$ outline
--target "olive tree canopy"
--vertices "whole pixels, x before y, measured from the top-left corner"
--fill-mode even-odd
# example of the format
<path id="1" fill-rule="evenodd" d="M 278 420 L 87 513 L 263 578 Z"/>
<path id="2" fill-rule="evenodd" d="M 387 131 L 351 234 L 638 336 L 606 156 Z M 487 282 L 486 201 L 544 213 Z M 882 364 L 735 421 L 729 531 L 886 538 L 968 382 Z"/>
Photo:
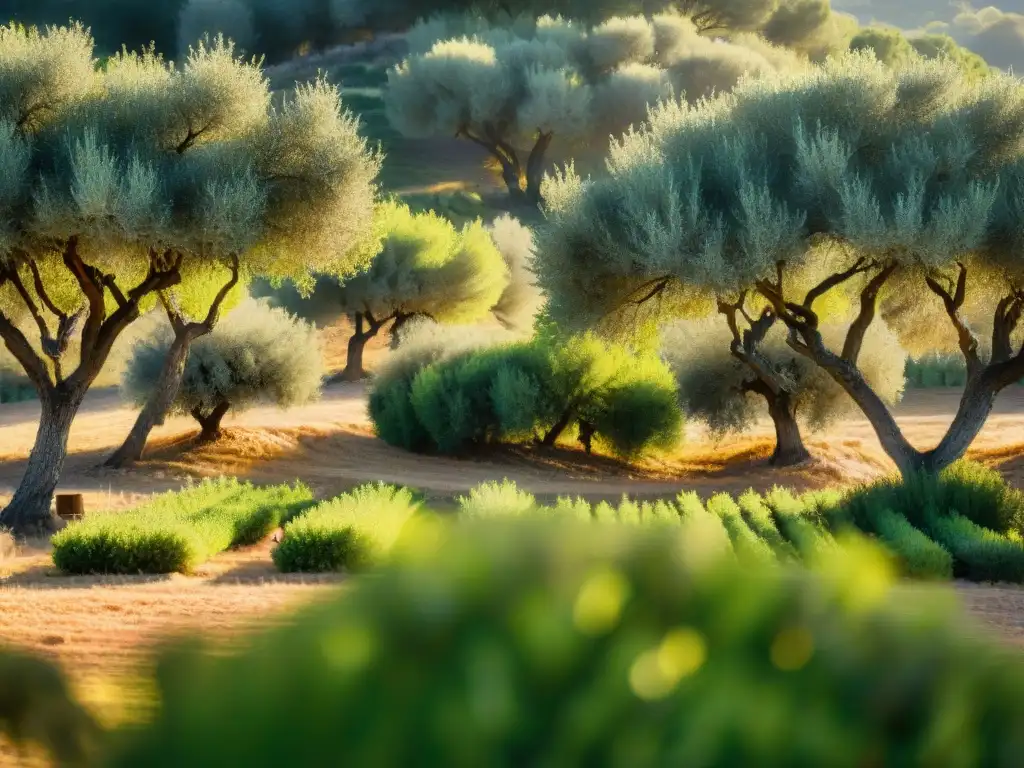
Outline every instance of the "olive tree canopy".
<path id="1" fill-rule="evenodd" d="M 1024 307 L 1024 261 L 1020 259 L 1024 209 L 1024 84 L 999 73 L 978 81 L 949 60 L 911 60 L 904 69 L 887 67 L 868 54 L 849 53 L 810 71 L 745 81 L 731 94 L 701 104 L 671 103 L 656 109 L 648 126 L 613 145 L 607 178 L 586 181 L 568 170 L 546 186 L 548 224 L 539 230 L 536 267 L 553 316 L 567 322 L 637 322 L 683 316 L 714 301 L 733 325 L 733 350 L 760 366 L 760 327 L 783 322 L 791 348 L 814 362 L 846 391 L 873 425 L 883 447 L 902 472 L 937 471 L 961 456 L 983 425 L 998 391 L 1024 376 L 1018 326 Z M 942 329 L 953 334 L 970 370 L 965 394 L 950 429 L 934 450 L 922 451 L 909 444 L 886 404 L 866 379 L 860 364 L 866 334 L 882 307 L 899 333 L 898 314 L 935 304 L 943 314 Z M 850 302 L 851 316 L 842 346 L 828 346 L 821 332 L 823 306 L 836 299 Z M 983 307 L 988 323 L 972 328 L 965 311 Z M 980 353 L 982 334 L 990 337 L 989 355 Z"/>
<path id="2" fill-rule="evenodd" d="M 196 46 L 180 66 L 169 64 L 152 51 L 119 54 L 98 68 L 89 32 L 78 26 L 33 29 L 0 26 L 0 283 L 0 337 L 37 389 L 42 405 L 40 428 L 24 479 L 0 522 L 20 531 L 48 520 L 50 499 L 62 467 L 70 423 L 121 332 L 158 299 L 183 321 L 213 322 L 229 292 L 249 275 L 299 276 L 364 260 L 379 162 L 358 136 L 356 119 L 342 112 L 338 91 L 322 82 L 302 86 L 278 109 L 271 108 L 269 90 L 257 63 L 239 60 L 223 38 Z M 79 334 L 79 359 L 68 360 L 69 340 Z M 39 337 L 37 354 L 24 329 Z"/>
<path id="3" fill-rule="evenodd" d="M 323 324 L 333 323 L 346 315 L 352 319 L 353 333 L 349 340 L 347 366 L 341 377 L 346 380 L 357 380 L 365 377 L 362 360 L 365 344 L 391 322 L 393 334 L 413 317 L 422 317 L 446 324 L 461 324 L 476 321 L 487 315 L 499 301 L 509 283 L 509 269 L 486 227 L 480 222 L 471 223 L 458 231 L 449 220 L 435 213 L 413 213 L 405 204 L 385 203 L 378 209 L 376 226 L 380 239 L 380 249 L 366 269 L 352 276 L 318 275 L 312 292 L 304 293 L 291 284 L 280 286 L 258 286 L 256 293 L 271 296 L 276 303 L 304 318 Z"/>
<path id="4" fill-rule="evenodd" d="M 540 187 L 552 143 L 557 140 L 565 147 L 604 144 L 609 137 L 644 119 L 650 106 L 675 93 L 692 101 L 732 87 L 743 74 L 804 68 L 806 60 L 796 54 L 774 47 L 759 38 L 745 37 L 732 41 L 703 38 L 692 20 L 674 13 L 655 16 L 615 17 L 593 26 L 546 16 L 537 19 L 523 18 L 499 27 L 478 16 L 436 19 L 420 24 L 408 34 L 411 56 L 390 72 L 385 98 L 390 121 L 399 131 L 410 136 L 459 136 L 482 147 L 500 164 L 505 183 L 513 198 L 534 205 L 540 201 Z"/>

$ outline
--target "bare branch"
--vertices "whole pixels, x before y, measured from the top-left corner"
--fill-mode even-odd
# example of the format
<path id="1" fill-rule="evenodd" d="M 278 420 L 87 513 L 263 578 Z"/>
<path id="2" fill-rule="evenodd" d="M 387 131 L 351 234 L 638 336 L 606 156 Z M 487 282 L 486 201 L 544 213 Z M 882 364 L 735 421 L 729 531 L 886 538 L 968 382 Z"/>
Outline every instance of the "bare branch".
<path id="1" fill-rule="evenodd" d="M 232 289 L 237 285 L 239 278 L 239 260 L 237 254 L 232 254 L 231 259 L 231 276 L 228 282 L 222 286 L 212 303 L 207 315 L 202 325 L 207 332 L 211 331 L 217 321 L 222 304 Z"/>
<path id="2" fill-rule="evenodd" d="M 957 333 L 959 346 L 967 364 L 969 375 L 974 375 L 981 369 L 982 365 L 978 352 L 978 342 L 960 313 L 965 297 L 967 270 L 963 264 L 958 264 L 959 273 L 953 293 L 944 288 L 933 275 L 926 276 L 926 282 L 930 290 L 938 296 L 942 301 L 947 314 Z"/>
<path id="3" fill-rule="evenodd" d="M 19 363 L 34 386 L 42 399 L 52 390 L 54 385 L 45 362 L 35 351 L 26 337 L 9 318 L 0 311 L 0 338 L 3 338 L 6 347 Z M 0 280 L 1 285 L 6 280 Z"/>
<path id="4" fill-rule="evenodd" d="M 896 270 L 898 265 L 894 262 L 887 265 L 876 275 L 869 282 L 860 295 L 860 312 L 851 325 L 846 336 L 842 353 L 842 357 L 852 364 L 856 365 L 861 352 L 865 335 L 876 315 L 878 294 L 888 280 Z"/>
<path id="5" fill-rule="evenodd" d="M 802 305 L 808 309 L 812 309 L 814 302 L 828 292 L 851 279 L 857 275 L 868 271 L 876 266 L 874 262 L 870 262 L 862 257 L 850 268 L 842 272 L 831 275 L 809 291 Z"/>

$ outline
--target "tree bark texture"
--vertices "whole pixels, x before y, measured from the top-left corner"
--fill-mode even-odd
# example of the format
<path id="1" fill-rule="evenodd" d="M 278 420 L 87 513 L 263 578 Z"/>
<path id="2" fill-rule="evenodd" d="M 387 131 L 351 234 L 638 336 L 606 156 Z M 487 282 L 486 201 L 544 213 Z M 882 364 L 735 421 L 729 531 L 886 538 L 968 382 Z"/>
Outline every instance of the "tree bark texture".
<path id="1" fill-rule="evenodd" d="M 545 447 L 554 447 L 558 439 L 568 427 L 572 419 L 572 408 L 567 408 L 560 417 L 544 436 L 541 441 L 541 445 Z"/>
<path id="2" fill-rule="evenodd" d="M 0 514 L 0 526 L 10 529 L 18 536 L 45 535 L 55 530 L 55 519 L 51 512 L 51 501 L 58 484 L 65 461 L 70 428 L 84 398 L 86 388 L 70 389 L 61 387 L 41 400 L 42 411 L 34 445 L 29 456 L 24 475 L 10 503 Z"/>
<path id="3" fill-rule="evenodd" d="M 174 333 L 174 339 L 163 364 L 156 386 L 122 445 L 104 464 L 111 468 L 122 468 L 142 459 L 145 447 L 152 429 L 162 423 L 179 392 L 192 343 L 203 336 L 211 333 L 218 319 L 222 304 L 239 280 L 239 263 L 237 257 L 233 257 L 231 264 L 231 277 L 222 287 L 212 302 L 206 318 L 201 322 L 188 322 L 172 304 L 172 300 L 161 293 L 161 297 Z"/>
<path id="4" fill-rule="evenodd" d="M 367 318 L 366 313 L 358 312 L 352 316 L 354 331 L 347 344 L 346 367 L 335 379 L 339 381 L 350 382 L 361 381 L 367 377 L 363 362 L 365 347 L 368 342 L 377 335 L 384 322 L 379 322 L 371 316 Z"/>
<path id="5" fill-rule="evenodd" d="M 191 414 L 201 426 L 201 433 L 199 439 L 201 443 L 213 442 L 221 437 L 221 423 L 223 418 L 226 414 L 230 407 L 230 403 L 226 401 L 222 401 L 208 414 L 203 414 L 199 408 L 192 409 Z"/>
<path id="6" fill-rule="evenodd" d="M 169 350 L 158 379 L 156 387 L 138 416 L 129 434 L 114 454 L 107 459 L 105 466 L 112 468 L 122 468 L 142 459 L 145 447 L 152 429 L 162 423 L 177 396 L 184 374 L 194 334 L 187 332 L 177 333 Z"/>
<path id="7" fill-rule="evenodd" d="M 776 395 L 772 395 L 768 398 L 769 412 L 774 425 L 776 437 L 776 444 L 770 462 L 773 466 L 780 467 L 790 466 L 804 462 L 810 458 L 810 454 L 805 447 L 789 393 L 783 392 Z"/>

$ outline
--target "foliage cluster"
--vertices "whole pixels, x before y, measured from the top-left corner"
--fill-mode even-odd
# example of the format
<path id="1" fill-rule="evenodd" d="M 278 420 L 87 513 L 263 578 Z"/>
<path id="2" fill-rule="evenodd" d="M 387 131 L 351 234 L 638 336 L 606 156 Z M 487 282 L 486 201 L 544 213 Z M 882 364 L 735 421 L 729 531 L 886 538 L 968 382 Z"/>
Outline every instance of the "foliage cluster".
<path id="1" fill-rule="evenodd" d="M 962 387 L 966 384 L 967 376 L 967 367 L 961 355 L 934 352 L 915 358 L 908 358 L 906 364 L 905 378 L 907 387 L 914 389 L 924 389 L 948 387 Z"/>
<path id="2" fill-rule="evenodd" d="M 688 417 L 704 423 L 717 435 L 747 430 L 764 410 L 764 398 L 757 373 L 730 349 L 733 338 L 725 319 L 715 317 L 671 323 L 663 329 L 661 336 L 662 353 L 676 376 L 684 409 Z M 785 379 L 793 413 L 812 430 L 819 430 L 856 411 L 856 404 L 827 373 L 788 345 L 784 328 L 777 323 L 769 330 L 760 346 L 760 353 L 771 369 Z M 870 328 L 860 366 L 879 394 L 888 403 L 898 403 L 903 393 L 906 355 L 895 334 L 882 323 Z M 831 345 L 842 341 L 844 327 L 831 325 L 822 328 L 822 334 Z"/>
<path id="3" fill-rule="evenodd" d="M 257 544 L 279 525 L 281 518 L 309 504 L 312 498 L 310 491 L 300 484 L 260 488 L 230 478 L 205 481 L 187 490 L 163 494 L 136 508 L 126 511 L 89 514 L 81 521 L 70 524 L 52 538 L 54 564 L 61 571 L 72 574 L 121 574 L 190 572 L 207 559 L 231 547 Z"/>
<path id="4" fill-rule="evenodd" d="M 716 540 L 743 562 L 801 562 L 814 566 L 832 560 L 843 540 L 859 533 L 875 539 L 894 559 L 902 575 L 913 578 L 949 580 L 955 576 L 975 581 L 1024 582 L 1024 546 L 1021 535 L 1024 505 L 1022 494 L 1006 484 L 998 474 L 978 464 L 960 462 L 947 469 L 940 477 L 884 481 L 843 495 L 836 491 L 807 493 L 798 498 L 780 487 L 763 496 L 749 490 L 734 500 L 724 493 L 713 496 L 704 503 L 693 493 L 681 494 L 675 501 L 638 502 L 625 498 L 617 507 L 604 502 L 593 505 L 581 499 L 560 499 L 550 508 L 539 504 L 534 497 L 509 482 L 484 484 L 459 500 L 463 514 L 475 518 L 563 515 L 586 520 L 640 524 L 672 523 L 701 529 L 708 540 Z"/>
<path id="5" fill-rule="evenodd" d="M 920 473 L 903 478 L 884 481 L 852 491 L 843 502 L 860 527 L 882 535 L 882 527 L 894 527 L 887 519 L 896 516 L 906 519 L 914 528 L 927 534 L 953 557 L 953 573 L 959 577 L 980 581 L 1020 581 L 1024 576 L 1024 493 L 1008 485 L 997 472 L 975 463 L 962 461 L 952 465 L 938 475 Z"/>
<path id="6" fill-rule="evenodd" d="M 258 61 L 243 60 L 223 37 L 197 44 L 180 63 L 168 62 L 150 48 L 140 53 L 121 52 L 98 65 L 90 32 L 77 25 L 40 30 L 14 25 L 0 28 L 0 124 L 0 159 L 6 181 L 0 198 L 0 337 L 36 388 L 43 409 L 38 437 L 16 495 L 0 516 L 4 524 L 23 532 L 48 528 L 50 500 L 64 461 L 70 425 L 118 340 L 157 301 L 183 336 L 210 330 L 252 274 L 301 279 L 313 270 L 354 271 L 366 262 L 380 159 L 358 134 L 358 121 L 343 109 L 337 89 L 322 81 L 301 85 L 275 106 Z"/>
<path id="7" fill-rule="evenodd" d="M 912 606 L 891 592 L 884 563 L 872 551 L 837 555 L 827 577 L 694 559 L 676 537 L 657 530 L 558 523 L 488 521 L 457 526 L 356 583 L 326 603 L 313 606 L 230 655 L 200 641 L 165 658 L 160 667 L 161 707 L 154 723 L 131 734 L 110 766 L 245 765 L 316 765 L 328 754 L 345 765 L 487 765 L 496 754 L 522 765 L 798 765 L 861 766 L 868 763 L 1013 766 L 1024 749 L 1021 658 L 982 635 L 965 631 L 963 617 L 949 602 L 918 598 Z"/>
<path id="8" fill-rule="evenodd" d="M 534 204 L 541 202 L 540 186 L 554 140 L 568 148 L 599 144 L 645 118 L 649 107 L 674 93 L 695 101 L 714 92 L 729 90 L 744 73 L 763 73 L 805 66 L 798 56 L 753 37 L 714 41 L 701 35 L 691 19 L 671 14 L 651 17 L 614 17 L 594 27 L 548 16 L 521 18 L 511 25 L 493 25 L 481 16 L 441 17 L 419 24 L 409 32 L 410 57 L 390 72 L 385 101 L 392 124 L 407 137 L 460 136 L 484 148 L 502 168 L 502 176 L 512 198 Z"/>
<path id="9" fill-rule="evenodd" d="M 975 82 L 951 62 L 917 60 L 893 70 L 866 54 L 848 53 L 811 70 L 745 81 L 729 94 L 697 104 L 666 103 L 652 113 L 649 123 L 613 144 L 605 177 L 584 180 L 570 168 L 546 185 L 547 225 L 538 230 L 536 270 L 554 319 L 571 328 L 596 324 L 627 333 L 643 322 L 723 314 L 730 324 L 732 352 L 769 384 L 784 390 L 785 382 L 761 350 L 767 329 L 781 323 L 790 347 L 826 373 L 856 402 L 901 472 L 938 471 L 962 456 L 987 417 L 996 393 L 1024 375 L 1024 356 L 1019 351 L 1022 266 L 1018 257 L 1020 148 L 1023 129 L 1020 80 L 998 74 Z M 952 424 L 934 450 L 920 451 L 906 440 L 883 395 L 865 376 L 867 330 L 883 319 L 903 343 L 924 327 L 926 348 L 959 348 L 970 372 L 967 391 Z M 830 317 L 846 326 L 842 346 L 828 344 L 823 332 Z M 981 338 L 991 338 L 991 355 L 983 356 Z"/>
<path id="10" fill-rule="evenodd" d="M 401 347 L 396 354 L 400 360 L 374 382 L 370 398 L 370 413 L 381 439 L 409 450 L 454 453 L 485 443 L 535 441 L 551 447 L 566 431 L 575 431 L 588 451 L 594 438 L 616 456 L 631 457 L 653 449 L 672 448 L 679 440 L 681 421 L 674 381 L 667 367 L 656 356 L 631 354 L 625 347 L 608 344 L 587 333 L 565 341 L 543 338 L 442 355 L 439 360 L 415 347 L 407 354 Z"/>
<path id="11" fill-rule="evenodd" d="M 411 491 L 379 483 L 361 487 L 309 509 L 284 522 L 283 539 L 273 552 L 273 561 L 282 572 L 326 572 L 337 571 L 358 572 L 381 562 L 397 540 L 407 522 L 418 510 L 419 506 Z"/>
<path id="12" fill-rule="evenodd" d="M 319 396 L 324 369 L 322 343 L 315 328 L 281 310 L 250 300 L 242 304 L 209 334 L 193 342 L 172 412 L 193 415 L 210 438 L 217 433 L 220 419 L 228 409 L 238 413 L 267 400 L 283 408 L 307 403 Z M 122 390 L 130 401 L 137 405 L 145 404 L 160 381 L 160 374 L 174 337 L 167 328 L 160 328 L 161 332 L 136 344 L 122 379 Z"/>

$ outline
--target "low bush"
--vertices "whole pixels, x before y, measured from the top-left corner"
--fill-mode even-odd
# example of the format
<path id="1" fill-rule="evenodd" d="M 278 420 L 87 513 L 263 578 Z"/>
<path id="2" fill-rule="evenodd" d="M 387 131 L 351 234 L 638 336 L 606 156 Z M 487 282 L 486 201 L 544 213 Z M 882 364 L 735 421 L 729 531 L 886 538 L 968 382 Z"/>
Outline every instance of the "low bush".
<path id="1" fill-rule="evenodd" d="M 953 571 L 956 576 L 974 581 L 993 581 L 1024 582 L 1024 546 L 1019 542 L 980 526 L 969 519 L 953 511 L 947 514 L 930 514 L 929 531 L 938 543 L 951 553 L 955 561 Z"/>
<path id="2" fill-rule="evenodd" d="M 743 517 L 740 508 L 732 498 L 726 494 L 719 494 L 709 499 L 707 506 L 708 511 L 718 515 L 729 535 L 733 549 L 740 560 L 745 562 L 762 563 L 776 562 L 776 557 L 772 550 L 749 526 Z"/>
<path id="3" fill-rule="evenodd" d="M 586 765 L 591 766 L 824 766 L 850 768 L 868 765 L 1012 768 L 1024 753 L 1024 661 L 1018 653 L 963 628 L 964 618 L 944 601 L 917 600 L 912 606 L 885 591 L 883 569 L 875 560 L 844 556 L 830 578 L 720 563 L 699 568 L 680 555 L 678 543 L 653 529 L 485 521 L 458 527 L 432 551 L 411 553 L 320 605 L 314 604 L 233 654 L 200 640 L 162 659 L 160 709 L 154 720 L 126 735 L 109 766 L 119 767 L 322 765 L 327 754 L 334 764 L 372 766 Z"/>
<path id="4" fill-rule="evenodd" d="M 37 397 L 35 388 L 16 364 L 6 359 L 5 355 L 0 355 L 0 404 L 21 402 L 31 400 Z"/>
<path id="5" fill-rule="evenodd" d="M 931 353 L 916 359 L 907 359 L 905 370 L 906 384 L 908 388 L 917 389 L 923 389 L 949 387 L 963 387 L 966 383 L 967 373 L 966 364 L 962 355 L 958 354 L 945 354 Z"/>
<path id="6" fill-rule="evenodd" d="M 90 514 L 81 521 L 71 524 L 52 538 L 54 564 L 62 572 L 75 574 L 118 574 L 190 572 L 207 559 L 231 547 L 257 543 L 278 526 L 281 516 L 310 501 L 312 493 L 302 485 L 259 488 L 231 479 L 209 480 L 184 491 L 164 494 L 139 507 L 128 511 Z"/>
<path id="7" fill-rule="evenodd" d="M 937 475 L 921 473 L 904 478 L 898 477 L 890 478 L 858 488 L 847 494 L 842 504 L 862 523 L 867 508 L 888 509 L 904 516 L 918 528 L 926 528 L 929 523 L 925 510 L 934 510 L 939 516 L 948 514 L 954 510 L 981 526 L 1002 534 L 1014 532 L 1018 535 L 1024 532 L 1024 494 L 1008 485 L 998 472 L 976 462 L 959 461 Z"/>
<path id="8" fill-rule="evenodd" d="M 821 563 L 834 553 L 837 545 L 829 531 L 815 523 L 812 517 L 808 515 L 804 505 L 787 490 L 776 487 L 764 498 L 766 503 L 773 513 L 779 529 L 793 546 L 805 562 L 816 564 Z"/>
<path id="9" fill-rule="evenodd" d="M 285 525 L 281 543 L 273 552 L 273 561 L 282 572 L 302 572 L 361 571 L 376 564 L 390 550 L 407 522 L 420 508 L 411 491 L 382 484 L 365 485 L 321 504 L 297 516 Z"/>
<path id="10" fill-rule="evenodd" d="M 949 552 L 907 521 L 905 517 L 887 509 L 870 507 L 865 510 L 866 521 L 870 526 L 869 531 L 877 535 L 885 545 L 899 560 L 905 575 L 915 578 L 929 578 L 948 579 L 953 577 L 953 561 Z"/>
<path id="11" fill-rule="evenodd" d="M 505 479 L 500 483 L 492 481 L 476 487 L 465 496 L 457 498 L 460 514 L 467 517 L 478 517 L 515 516 L 531 513 L 538 509 L 536 498 L 530 493 L 520 490 L 514 482 Z"/>
<path id="12" fill-rule="evenodd" d="M 746 521 L 751 528 L 760 538 L 766 542 L 780 560 L 786 562 L 799 560 L 799 556 L 793 546 L 780 532 L 770 509 L 759 494 L 752 490 L 748 490 L 738 498 L 738 505 Z"/>
<path id="13" fill-rule="evenodd" d="M 407 365 L 374 383 L 369 410 L 382 440 L 410 449 L 455 453 L 483 444 L 535 442 L 552 447 L 561 437 L 575 433 L 588 452 L 595 442 L 617 456 L 631 458 L 648 451 L 671 448 L 679 441 L 682 422 L 672 375 L 656 357 L 631 355 L 628 351 L 586 334 L 563 342 L 542 338 L 526 343 L 513 343 L 449 353 L 421 356 L 422 368 Z"/>

